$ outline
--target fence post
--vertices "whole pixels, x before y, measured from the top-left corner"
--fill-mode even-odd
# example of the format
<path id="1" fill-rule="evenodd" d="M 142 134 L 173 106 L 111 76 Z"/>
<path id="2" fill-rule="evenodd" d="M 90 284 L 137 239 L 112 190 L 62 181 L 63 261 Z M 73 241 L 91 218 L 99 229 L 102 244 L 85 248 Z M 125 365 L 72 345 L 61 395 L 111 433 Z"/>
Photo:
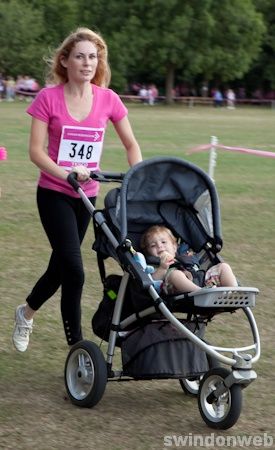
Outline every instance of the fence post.
<path id="1" fill-rule="evenodd" d="M 214 182 L 214 169 L 216 166 L 216 161 L 217 157 L 216 146 L 218 144 L 218 140 L 216 136 L 211 136 L 211 147 L 209 155 L 209 166 L 208 173 L 209 175 L 212 179 Z"/>

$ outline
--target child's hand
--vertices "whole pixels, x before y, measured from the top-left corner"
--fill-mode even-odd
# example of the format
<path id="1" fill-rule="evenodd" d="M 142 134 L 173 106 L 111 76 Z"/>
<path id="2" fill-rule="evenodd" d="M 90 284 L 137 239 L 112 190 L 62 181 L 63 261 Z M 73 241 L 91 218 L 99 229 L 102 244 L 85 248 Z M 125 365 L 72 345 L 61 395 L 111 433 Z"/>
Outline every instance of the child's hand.
<path id="1" fill-rule="evenodd" d="M 160 254 L 160 267 L 166 269 L 172 264 L 175 262 L 175 257 L 166 251 L 165 251 Z"/>

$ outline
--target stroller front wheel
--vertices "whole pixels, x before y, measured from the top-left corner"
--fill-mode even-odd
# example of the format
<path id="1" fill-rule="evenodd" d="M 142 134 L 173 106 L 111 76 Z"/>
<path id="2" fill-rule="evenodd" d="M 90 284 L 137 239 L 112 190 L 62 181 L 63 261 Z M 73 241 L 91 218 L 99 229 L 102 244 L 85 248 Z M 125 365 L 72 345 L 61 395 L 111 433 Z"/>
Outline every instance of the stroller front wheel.
<path id="1" fill-rule="evenodd" d="M 84 340 L 77 343 L 71 348 L 66 360 L 64 374 L 66 390 L 69 397 L 72 403 L 78 406 L 85 407 L 94 407 L 101 399 L 105 390 L 107 382 L 107 369 L 105 360 L 101 350 L 94 342 Z"/>
<path id="2" fill-rule="evenodd" d="M 224 379 L 230 374 L 230 370 L 220 367 L 211 369 L 205 374 L 200 384 L 198 398 L 198 404 L 201 416 L 207 425 L 212 428 L 219 429 L 227 429 L 233 426 L 237 421 L 241 413 L 242 401 L 242 393 L 241 386 L 237 384 L 233 384 L 231 387 L 227 387 L 226 391 L 213 400 L 213 394 L 218 387 L 222 384 Z M 208 400 L 212 397 L 212 401 Z"/>

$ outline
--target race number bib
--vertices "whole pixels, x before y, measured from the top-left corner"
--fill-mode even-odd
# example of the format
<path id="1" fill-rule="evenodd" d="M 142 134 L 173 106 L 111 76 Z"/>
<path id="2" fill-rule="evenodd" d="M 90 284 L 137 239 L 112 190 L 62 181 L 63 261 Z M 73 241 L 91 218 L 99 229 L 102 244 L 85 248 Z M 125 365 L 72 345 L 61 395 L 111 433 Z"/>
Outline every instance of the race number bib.
<path id="1" fill-rule="evenodd" d="M 67 170 L 70 170 L 72 167 L 80 165 L 84 166 L 91 170 L 98 170 L 102 151 L 104 135 L 104 128 L 94 128 L 71 126 L 63 126 L 60 144 L 59 148 L 57 164 Z"/>

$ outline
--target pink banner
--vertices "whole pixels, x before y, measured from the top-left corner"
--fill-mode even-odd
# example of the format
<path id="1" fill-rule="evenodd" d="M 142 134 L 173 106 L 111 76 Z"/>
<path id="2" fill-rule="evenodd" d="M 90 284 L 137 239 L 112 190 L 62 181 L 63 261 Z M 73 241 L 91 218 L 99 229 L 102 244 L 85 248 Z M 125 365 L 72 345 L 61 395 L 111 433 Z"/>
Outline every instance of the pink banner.
<path id="1" fill-rule="evenodd" d="M 194 147 L 187 152 L 187 154 L 189 154 L 197 152 L 207 151 L 214 147 L 219 148 L 225 150 L 250 154 L 258 156 L 271 158 L 275 158 L 275 153 L 273 152 L 258 150 L 246 148 L 226 146 L 218 144 L 204 144 Z"/>
<path id="2" fill-rule="evenodd" d="M 7 158 L 7 152 L 5 147 L 0 147 L 0 160 L 6 160 Z"/>

